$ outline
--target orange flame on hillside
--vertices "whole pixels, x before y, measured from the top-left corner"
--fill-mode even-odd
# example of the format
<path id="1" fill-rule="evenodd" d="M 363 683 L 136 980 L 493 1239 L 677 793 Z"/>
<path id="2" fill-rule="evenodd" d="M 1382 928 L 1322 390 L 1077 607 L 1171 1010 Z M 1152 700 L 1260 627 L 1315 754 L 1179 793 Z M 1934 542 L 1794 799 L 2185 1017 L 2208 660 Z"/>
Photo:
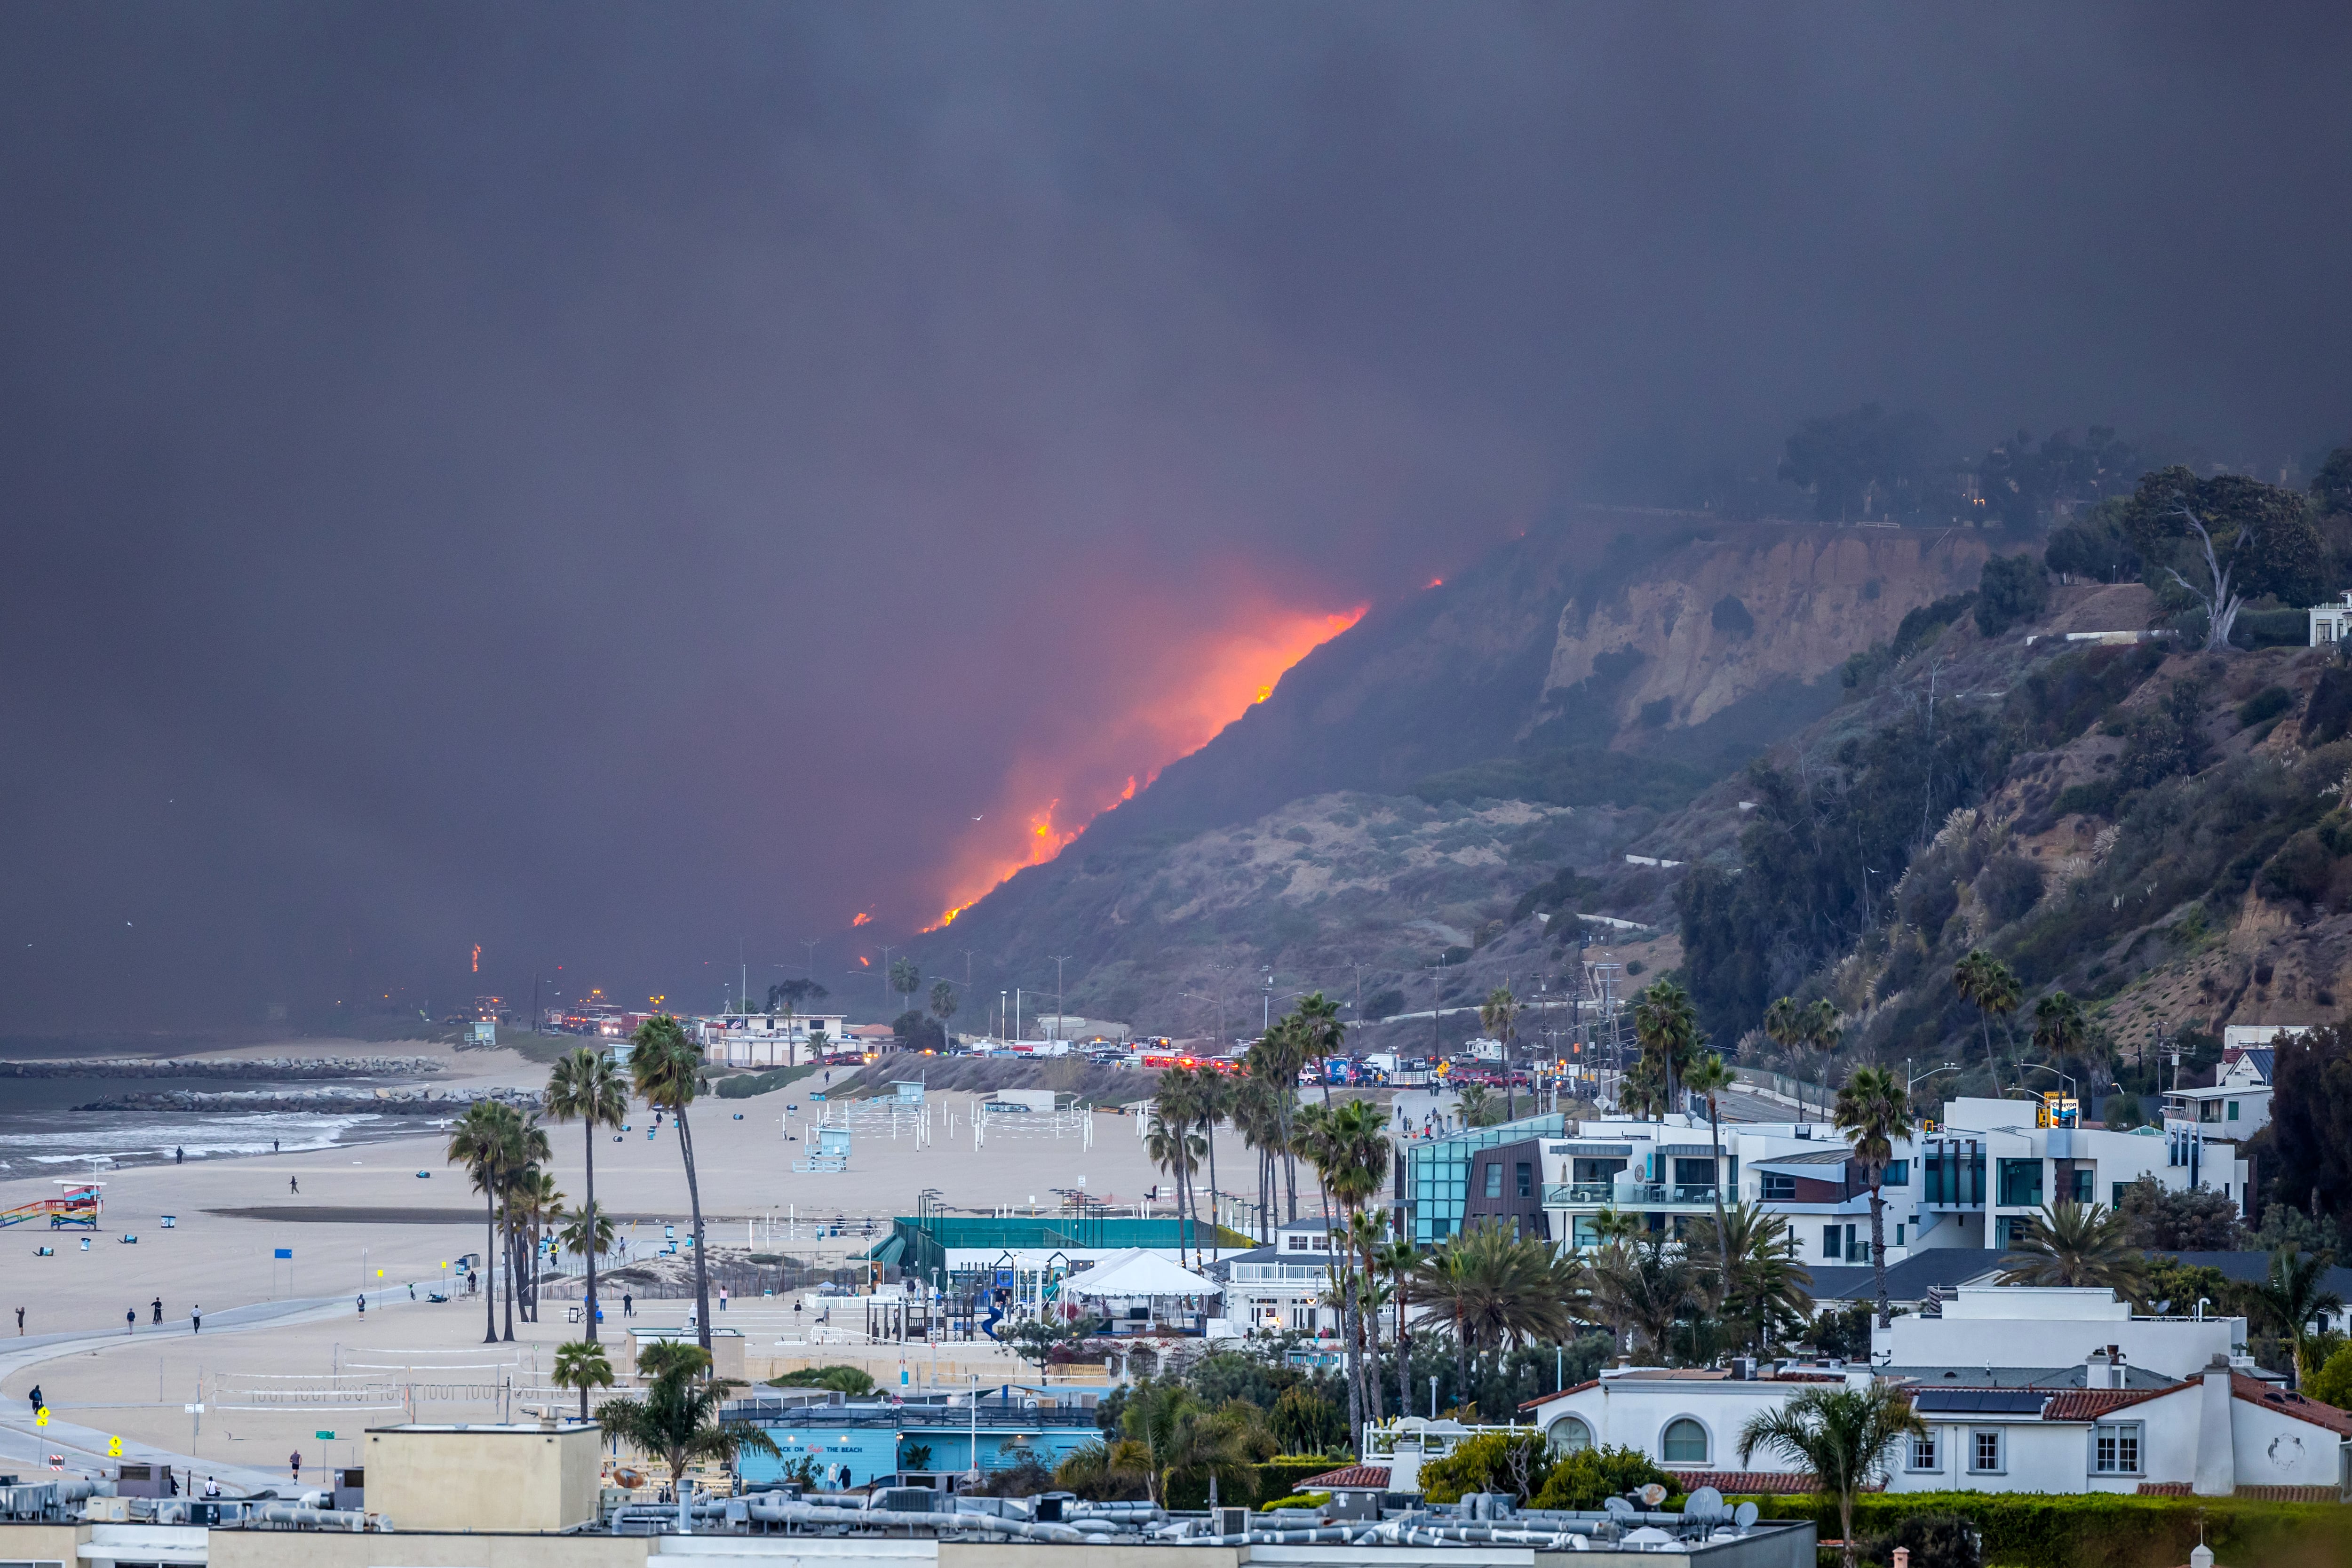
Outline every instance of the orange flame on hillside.
<path id="1" fill-rule="evenodd" d="M 854 916 L 852 922 L 853 928 L 868 923 L 872 918 L 871 914 L 867 912 L 859 912 Z"/>
<path id="2" fill-rule="evenodd" d="M 479 957 L 482 950 L 480 944 L 474 944 L 471 951 L 472 973 L 479 973 Z"/>
<path id="3" fill-rule="evenodd" d="M 1345 614 L 1321 615 L 1274 611 L 1184 659 L 1180 688 L 1100 728 L 1104 749 L 1150 757 L 1142 771 L 1127 773 L 1123 787 L 1114 794 L 1098 785 L 1090 805 L 1065 813 L 1066 794 L 1055 794 L 1043 810 L 1031 812 L 1017 850 L 999 837 L 989 842 L 968 842 L 961 867 L 950 874 L 952 901 L 928 931 L 949 925 L 982 896 L 1023 869 L 1050 861 L 1099 814 L 1147 789 L 1167 763 L 1196 751 L 1250 708 L 1269 699 L 1283 676 L 1318 647 L 1353 626 L 1370 608 L 1360 605 Z M 1098 758 L 1026 759 L 1005 792 L 1037 798 L 1036 784 L 1057 773 L 1065 789 L 1081 788 L 1068 775 L 1101 769 Z M 1003 814 L 1017 819 L 1018 808 Z"/>

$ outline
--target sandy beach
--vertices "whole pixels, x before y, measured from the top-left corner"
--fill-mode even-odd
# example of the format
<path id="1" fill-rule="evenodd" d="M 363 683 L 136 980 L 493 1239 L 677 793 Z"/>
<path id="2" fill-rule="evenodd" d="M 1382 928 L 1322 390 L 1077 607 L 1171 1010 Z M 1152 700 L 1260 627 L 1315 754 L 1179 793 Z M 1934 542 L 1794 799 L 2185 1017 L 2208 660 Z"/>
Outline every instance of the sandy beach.
<path id="1" fill-rule="evenodd" d="M 444 1159 L 445 1133 L 329 1149 L 104 1171 L 105 1211 L 96 1234 L 26 1224 L 0 1230 L 0 1458 L 19 1465 L 58 1450 L 68 1427 L 238 1472 L 282 1475 L 295 1448 L 311 1464 L 348 1462 L 341 1449 L 362 1426 L 405 1418 L 406 1410 L 253 1408 L 275 1378 L 310 1388 L 324 1378 L 429 1384 L 448 1394 L 420 1416 L 486 1420 L 500 1406 L 562 1397 L 545 1391 L 554 1345 L 581 1335 L 561 1298 L 545 1300 L 540 1324 L 516 1323 L 514 1342 L 486 1348 L 482 1303 L 457 1293 L 455 1263 L 485 1246 L 482 1202 Z M 845 1173 L 795 1173 L 807 1145 L 782 1135 L 809 1122 L 821 1077 L 761 1097 L 698 1101 L 690 1115 L 710 1244 L 838 1260 L 868 1245 L 860 1222 L 915 1212 L 925 1188 L 959 1209 L 1058 1205 L 1053 1189 L 1079 1187 L 1109 1202 L 1134 1203 L 1159 1180 L 1128 1117 L 1096 1112 L 1091 1138 L 1002 1134 L 973 1149 L 967 1096 L 940 1097 L 929 1147 L 861 1125 Z M 594 1149 L 598 1194 L 639 1257 L 688 1223 L 688 1189 L 673 1128 L 637 1111 L 625 1133 L 601 1132 Z M 898 1347 L 808 1343 L 812 1330 L 783 1300 L 730 1301 L 723 1325 L 744 1331 L 757 1373 L 814 1360 L 862 1362 L 883 1382 L 898 1383 Z M 456 1054 L 442 1087 L 541 1086 L 547 1069 L 505 1050 Z M 940 1378 L 1019 1375 L 1019 1365 L 992 1348 L 958 1344 L 939 1351 Z M 572 1201 L 583 1195 L 583 1131 L 551 1125 L 554 1177 Z M 0 1181 L 0 1207 L 55 1194 L 51 1176 Z M 643 1321 L 682 1324 L 687 1302 L 640 1301 Z M 52 1428 L 33 1429 L 25 1394 L 37 1382 L 54 1411 Z M 1219 1145 L 1230 1173 L 1248 1170 L 1248 1153 L 1229 1134 Z M 910 1383 L 930 1380 L 932 1352 L 908 1347 Z M 852 1221 L 850 1236 L 815 1238 L 812 1222 Z M 271 1315 L 258 1325 L 234 1326 L 230 1309 Z M 618 1301 L 607 1300 L 606 1335 L 617 1325 Z M 201 1306 L 206 1326 L 192 1333 L 190 1312 Z"/>

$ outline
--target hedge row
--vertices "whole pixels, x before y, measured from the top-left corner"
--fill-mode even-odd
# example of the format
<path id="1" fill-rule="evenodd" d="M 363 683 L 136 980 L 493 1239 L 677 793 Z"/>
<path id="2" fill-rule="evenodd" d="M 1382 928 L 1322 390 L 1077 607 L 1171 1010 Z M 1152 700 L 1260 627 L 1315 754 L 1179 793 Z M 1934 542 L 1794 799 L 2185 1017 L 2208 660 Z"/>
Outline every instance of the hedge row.
<path id="1" fill-rule="evenodd" d="M 2187 1561 L 2200 1534 L 2228 1568 L 2340 1568 L 2352 1562 L 2352 1507 L 2335 1504 L 2274 1503 L 2217 1499 L 2153 1498 L 2104 1493 L 2079 1495 L 1961 1493 L 1868 1493 L 1856 1500 L 1856 1537 L 1864 1540 L 1890 1534 L 1907 1514 L 1954 1513 L 1968 1518 L 1981 1532 L 1988 1568 L 2173 1568 Z M 1839 1534 L 1836 1499 L 1824 1493 L 1754 1498 L 1767 1519 L 1811 1519 L 1824 1541 Z"/>

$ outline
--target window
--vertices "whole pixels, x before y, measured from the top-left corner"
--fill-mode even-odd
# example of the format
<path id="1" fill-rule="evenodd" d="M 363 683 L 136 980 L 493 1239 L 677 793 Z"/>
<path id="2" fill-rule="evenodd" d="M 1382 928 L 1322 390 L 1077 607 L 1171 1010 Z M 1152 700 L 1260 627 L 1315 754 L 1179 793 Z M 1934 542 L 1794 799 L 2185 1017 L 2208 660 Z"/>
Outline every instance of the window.
<path id="1" fill-rule="evenodd" d="M 2199 1121 L 2203 1122 L 2219 1122 L 2221 1119 L 2221 1102 L 2209 1100 L 2199 1103 Z"/>
<path id="2" fill-rule="evenodd" d="M 2073 1200 L 2079 1205 L 2087 1205 L 2095 1201 L 2095 1170 L 2079 1168 L 2071 1172 L 2071 1185 Z"/>
<path id="3" fill-rule="evenodd" d="M 1882 1174 L 1882 1186 L 1907 1186 L 1909 1183 L 1909 1161 L 1906 1159 L 1891 1161 Z"/>
<path id="4" fill-rule="evenodd" d="M 1971 1432 L 1970 1471 L 1977 1473 L 2000 1473 L 2004 1469 L 2002 1435 L 1999 1429 L 1979 1429 Z"/>
<path id="5" fill-rule="evenodd" d="M 1673 1161 L 1674 1184 L 1682 1187 L 1710 1187 L 1714 1184 L 1716 1172 L 1714 1161 L 1710 1158 L 1686 1158 L 1677 1157 Z"/>
<path id="6" fill-rule="evenodd" d="M 1893 1245 L 1899 1247 L 1906 1245 L 1906 1225 L 1899 1221 L 1896 1226 Z"/>
<path id="7" fill-rule="evenodd" d="M 1705 1428 L 1694 1419 L 1681 1416 L 1669 1423 L 1664 1429 L 1661 1444 L 1662 1458 L 1664 1463 L 1705 1464 L 1708 1459 L 1708 1438 Z"/>
<path id="8" fill-rule="evenodd" d="M 1498 1198 L 1502 1196 L 1502 1170 L 1499 1162 L 1490 1162 L 1486 1165 L 1485 1179 L 1485 1197 Z"/>
<path id="9" fill-rule="evenodd" d="M 1791 1174 L 1768 1172 L 1761 1174 L 1761 1197 L 1767 1201 L 1795 1201 L 1797 1194 L 1797 1178 Z"/>
<path id="10" fill-rule="evenodd" d="M 1838 1225 L 1824 1226 L 1822 1242 L 1822 1256 L 1826 1258 L 1841 1258 L 1843 1252 L 1843 1228 Z"/>
<path id="11" fill-rule="evenodd" d="M 2004 1205 L 2040 1207 L 2043 1202 L 2043 1177 L 2042 1162 L 2037 1159 L 2004 1159 L 1998 1162 L 1998 1203 Z"/>
<path id="12" fill-rule="evenodd" d="M 2228 1102 L 2227 1112 L 2227 1121 L 2237 1121 L 2240 1116 L 2240 1102 L 2234 1100 Z"/>
<path id="13" fill-rule="evenodd" d="M 1570 1415 L 1554 1424 L 1549 1430 L 1549 1442 L 1553 1454 L 1563 1456 L 1583 1451 L 1592 1447 L 1592 1435 L 1590 1426 L 1580 1418 Z"/>
<path id="14" fill-rule="evenodd" d="M 2124 1424 L 2100 1424 L 2094 1428 L 2094 1470 L 2099 1474 L 2130 1475 L 2139 1473 L 2141 1468 L 2141 1425 L 2137 1423 Z"/>
<path id="15" fill-rule="evenodd" d="M 1908 1468 L 1916 1471 L 1936 1471 L 1940 1469 L 1940 1458 L 1937 1436 L 1932 1430 L 1923 1435 L 1916 1435 L 1910 1439 Z"/>
<path id="16" fill-rule="evenodd" d="M 1516 1191 L 1517 1197 L 1524 1199 L 1533 1197 L 1533 1171 L 1530 1163 L 1522 1162 L 1515 1163 Z"/>

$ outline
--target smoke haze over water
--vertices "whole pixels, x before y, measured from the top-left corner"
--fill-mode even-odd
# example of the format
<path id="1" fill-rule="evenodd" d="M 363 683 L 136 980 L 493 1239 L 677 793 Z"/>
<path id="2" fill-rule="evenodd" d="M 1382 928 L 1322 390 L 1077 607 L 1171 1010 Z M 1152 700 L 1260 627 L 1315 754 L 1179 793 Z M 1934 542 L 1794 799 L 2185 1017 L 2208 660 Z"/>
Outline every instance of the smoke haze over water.
<path id="1" fill-rule="evenodd" d="M 2192 437 L 2236 461 L 2276 463 L 2352 431 L 2345 11 L 2130 5 L 2003 12 L 1343 5 L 15 8 L 0 18 L 0 716 L 6 738 L 0 1028 L 247 1019 L 390 992 L 437 1005 L 547 984 L 713 1006 L 746 939 L 754 990 L 804 963 L 839 988 L 860 911 L 883 939 L 938 917 L 993 823 L 1116 790 L 1169 761 L 1166 725 L 1238 639 L 1393 601 L 1571 500 L 1597 457 L 1631 438 L 1768 464 L 1794 419 L 1872 399 L 1927 408 L 1964 445 L 2088 421 Z"/>

